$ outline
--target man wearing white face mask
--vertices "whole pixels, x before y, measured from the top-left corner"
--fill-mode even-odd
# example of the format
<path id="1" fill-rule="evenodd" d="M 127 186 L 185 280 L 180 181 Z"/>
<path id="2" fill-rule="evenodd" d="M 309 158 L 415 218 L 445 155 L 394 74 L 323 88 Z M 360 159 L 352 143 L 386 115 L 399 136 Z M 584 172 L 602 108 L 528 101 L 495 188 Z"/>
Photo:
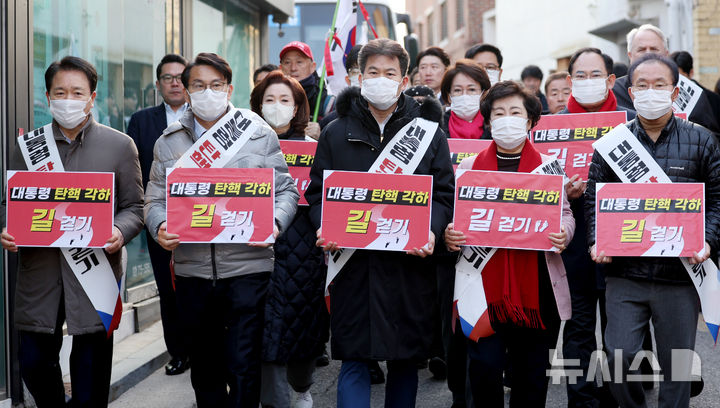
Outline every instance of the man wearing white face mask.
<path id="1" fill-rule="evenodd" d="M 595 336 L 597 308 L 599 299 L 602 328 L 606 325 L 604 275 L 602 269 L 593 262 L 588 253 L 585 229 L 584 207 L 585 203 L 583 195 L 587 183 L 574 174 L 568 174 L 571 178 L 565 187 L 576 223 L 576 234 L 563 255 L 570 287 L 573 313 L 571 319 L 566 322 L 563 332 L 563 355 L 578 360 L 583 374 L 572 384 L 567 384 L 569 406 L 594 406 L 604 401 L 611 400 L 607 387 L 598 388 L 594 381 L 586 381 L 588 369 L 592 353 L 597 349 Z M 626 111 L 628 121 L 635 118 L 635 111 L 618 105 L 612 88 L 616 77 L 612 74 L 613 60 L 596 48 L 582 48 L 574 53 L 570 58 L 566 82 L 572 89 L 565 108 L 559 114 L 619 111 Z"/>
<path id="2" fill-rule="evenodd" d="M 466 51 L 465 58 L 473 60 L 479 64 L 485 69 L 490 81 L 491 86 L 500 81 L 501 80 L 503 59 L 500 49 L 490 44 L 477 44 Z"/>
<path id="3" fill-rule="evenodd" d="M 67 334 L 73 336 L 70 369 L 72 384 L 72 407 L 107 407 L 111 374 L 113 343 L 112 330 L 108 333 L 86 290 L 77 276 L 85 272 L 74 270 L 61 253 L 66 249 L 43 247 L 23 247 L 19 249 L 20 258 L 14 302 L 14 323 L 20 338 L 19 360 L 23 379 L 39 408 L 67 406 L 58 356 L 63 335 L 63 324 L 67 324 Z M 94 269 L 89 273 L 112 273 L 118 282 L 122 278 L 121 248 L 142 230 L 142 183 L 137 150 L 131 138 L 115 130 L 95 122 L 90 112 L 96 97 L 97 72 L 90 63 L 80 58 L 70 56 L 51 64 L 45 72 L 46 96 L 53 116 L 52 131 L 47 141 L 56 145 L 61 161 L 48 171 L 103 172 L 115 173 L 115 205 L 113 233 L 101 255 L 106 256 L 112 270 Z M 10 252 L 18 252 L 13 238 L 5 231 L 6 211 L 4 203 L 0 209 L 0 224 L 3 228 L 1 245 Z M 16 147 L 8 168 L 14 170 L 27 170 L 30 165 L 23 158 L 20 148 Z"/>
<path id="4" fill-rule="evenodd" d="M 413 173 L 433 176 L 431 232 L 427 245 L 407 252 L 356 250 L 330 285 L 331 335 L 332 357 L 343 361 L 338 381 L 338 407 L 370 407 L 370 377 L 367 361 L 387 361 L 388 370 L 385 403 L 387 407 L 414 407 L 418 381 L 416 362 L 428 359 L 433 336 L 433 300 L 436 287 L 434 263 L 425 258 L 433 253 L 436 241 L 451 216 L 454 178 L 446 138 L 439 128 L 434 134 L 428 133 L 423 137 L 432 138 Z M 311 218 L 317 230 L 318 244 L 326 250 L 337 250 L 337 243 L 325 241 L 320 230 L 324 170 L 368 171 L 376 160 L 404 136 L 400 131 L 418 116 L 436 123 L 442 118 L 442 109 L 436 99 L 428 97 L 422 105 L 402 93 L 409 80 L 407 76 L 409 56 L 399 43 L 388 39 L 375 39 L 365 45 L 360 54 L 361 88 L 349 87 L 339 95 L 336 107 L 340 116 L 322 131 L 311 173 L 311 183 L 305 195 L 310 205 Z"/>
<path id="5" fill-rule="evenodd" d="M 639 27 L 632 30 L 626 35 L 627 43 L 627 54 L 631 65 L 644 55 L 651 53 L 667 57 L 669 53 L 668 48 L 668 42 L 667 38 L 659 28 L 650 24 L 644 24 Z M 720 134 L 720 124 L 717 119 L 707 95 L 703 92 L 693 110 L 688 117 L 689 121 L 702 125 L 716 134 Z M 631 83 L 629 75 L 617 79 L 613 89 L 618 101 L 618 105 L 633 109 L 633 101 L 629 94 L 629 90 Z"/>
<path id="6" fill-rule="evenodd" d="M 195 391 L 198 407 L 239 406 L 258 407 L 260 394 L 260 366 L 265 296 L 273 266 L 274 249 L 268 244 L 206 244 L 180 243 L 180 236 L 166 232 L 166 169 L 175 167 L 179 160 L 184 167 L 185 153 L 205 136 L 229 146 L 219 132 L 205 133 L 216 125 L 233 130 L 234 144 L 214 159 L 225 163 L 224 168 L 274 168 L 275 227 L 274 236 L 287 229 L 295 213 L 299 195 L 291 178 L 275 132 L 255 113 L 246 109 L 235 109 L 229 102 L 232 91 L 232 71 L 226 60 L 214 53 L 201 53 L 183 70 L 181 78 L 191 104 L 179 120 L 170 125 L 156 143 L 145 199 L 145 221 L 154 239 L 165 249 L 173 251 L 176 295 L 184 332 L 188 336 L 192 383 Z M 246 119 L 243 134 L 234 120 Z"/>
<path id="7" fill-rule="evenodd" d="M 691 361 L 677 361 L 671 350 L 694 350 L 698 315 L 698 296 L 680 259 L 644 257 L 607 257 L 603 252 L 597 253 L 595 246 L 596 183 L 619 182 L 619 178 L 600 154 L 594 154 L 592 161 L 586 193 L 585 212 L 587 223 L 587 238 L 593 260 L 605 264 L 606 284 L 606 306 L 608 321 L 605 336 L 610 372 L 622 371 L 621 380 L 626 378 L 627 369 L 641 346 L 645 335 L 642 329 L 652 317 L 657 349 L 657 358 L 664 377 L 660 384 L 659 399 L 661 407 L 689 406 L 691 383 L 677 380 L 677 373 L 683 373 L 684 367 L 675 371 L 674 362 L 689 369 Z M 703 127 L 675 117 L 671 106 L 677 95 L 678 70 L 674 62 L 665 57 L 650 54 L 636 60 L 630 67 L 628 76 L 631 80 L 630 94 L 638 117 L 625 125 L 673 182 L 705 183 L 705 248 L 702 254 L 696 254 L 688 260 L 692 264 L 703 262 L 720 248 L 720 146 L 712 133 Z M 614 378 L 609 387 L 621 407 L 646 407 L 644 391 L 641 382 L 623 381 Z M 622 351 L 620 361 L 616 360 L 616 351 Z"/>

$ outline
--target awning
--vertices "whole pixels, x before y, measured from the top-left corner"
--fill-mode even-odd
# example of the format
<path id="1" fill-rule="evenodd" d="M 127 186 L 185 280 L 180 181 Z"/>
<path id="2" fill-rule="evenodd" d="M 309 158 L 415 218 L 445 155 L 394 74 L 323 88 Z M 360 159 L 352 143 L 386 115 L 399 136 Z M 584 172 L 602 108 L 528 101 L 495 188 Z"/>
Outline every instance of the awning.
<path id="1" fill-rule="evenodd" d="M 640 26 L 641 24 L 625 18 L 621 19 L 616 21 L 596 28 L 588 31 L 589 33 L 597 36 L 612 42 L 617 42 L 618 37 L 622 38 L 631 30 Z"/>
<path id="2" fill-rule="evenodd" d="M 291 18 L 294 14 L 294 0 L 264 0 L 261 2 L 266 4 L 271 10 L 269 10 L 271 14 L 280 13 Z"/>

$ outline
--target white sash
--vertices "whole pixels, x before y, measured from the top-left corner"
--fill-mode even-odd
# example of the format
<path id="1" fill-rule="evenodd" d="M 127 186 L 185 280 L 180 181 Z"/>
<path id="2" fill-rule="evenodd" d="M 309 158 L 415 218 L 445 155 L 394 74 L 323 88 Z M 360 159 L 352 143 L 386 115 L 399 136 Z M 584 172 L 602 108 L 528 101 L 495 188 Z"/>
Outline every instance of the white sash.
<path id="1" fill-rule="evenodd" d="M 439 123 L 420 118 L 416 118 L 407 124 L 397 133 L 380 153 L 376 160 L 368 170 L 368 173 L 413 174 L 423 158 L 435 135 Z M 355 249 L 344 248 L 333 252 L 328 259 L 328 268 L 325 287 L 325 297 L 329 297 L 328 287 L 354 253 Z"/>
<path id="2" fill-rule="evenodd" d="M 99 316 L 109 336 L 118 326 L 120 320 L 122 308 L 118 283 L 103 249 L 99 248 L 60 248 L 64 258 L 78 280 Z M 26 165 L 30 171 L 52 171 L 63 172 L 64 168 L 53 135 L 52 125 L 48 124 L 29 133 L 18 137 L 18 144 L 23 156 Z"/>
<path id="3" fill-rule="evenodd" d="M 174 168 L 211 168 L 222 168 L 235 156 L 261 125 L 252 119 L 248 110 L 244 109 L 233 108 L 227 113 L 213 126 L 204 133 L 183 155 L 175 164 Z"/>
<path id="4" fill-rule="evenodd" d="M 597 141 L 592 145 L 624 183 L 672 183 L 670 179 L 631 131 L 624 125 L 618 125 L 617 127 Z M 701 264 L 691 265 L 686 257 L 680 259 L 696 289 L 700 299 L 703 317 L 715 342 L 717 342 L 718 332 L 720 321 L 720 278 L 718 274 L 718 269 L 710 258 Z"/>
<path id="5" fill-rule="evenodd" d="M 498 248 L 463 246 L 456 263 L 456 270 L 454 292 L 454 301 L 464 334 L 472 340 L 477 341 L 482 335 L 470 335 L 473 329 L 487 311 L 487 305 L 482 278 L 482 271 Z M 565 172 L 556 158 L 551 161 L 543 163 L 530 173 L 537 174 L 562 175 L 566 178 Z"/>

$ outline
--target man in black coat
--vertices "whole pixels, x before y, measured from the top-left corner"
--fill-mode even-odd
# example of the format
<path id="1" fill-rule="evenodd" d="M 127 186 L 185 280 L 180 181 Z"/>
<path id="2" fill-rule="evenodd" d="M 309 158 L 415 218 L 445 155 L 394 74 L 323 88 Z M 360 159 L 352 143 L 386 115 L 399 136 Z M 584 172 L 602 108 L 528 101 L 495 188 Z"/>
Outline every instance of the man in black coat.
<path id="1" fill-rule="evenodd" d="M 627 41 L 628 47 L 627 54 L 631 64 L 644 55 L 650 53 L 654 53 L 663 56 L 668 56 L 667 39 L 661 30 L 655 26 L 650 24 L 645 24 L 630 31 L 627 36 Z M 690 121 L 699 124 L 710 130 L 716 134 L 720 134 L 720 125 L 714 113 L 714 110 L 706 92 L 703 92 L 695 107 L 687 119 Z M 613 91 L 617 98 L 618 105 L 626 108 L 633 109 L 633 102 L 628 92 L 628 88 L 631 86 L 629 76 L 626 75 L 617 79 L 613 88 Z"/>
<path id="2" fill-rule="evenodd" d="M 156 69 L 156 86 L 163 99 L 163 103 L 137 112 L 131 116 L 127 132 L 137 145 L 142 175 L 143 189 L 147 186 L 150 170 L 153 160 L 153 151 L 155 142 L 169 124 L 178 120 L 187 108 L 183 85 L 180 78 L 187 62 L 183 57 L 173 54 L 168 54 L 161 60 Z M 166 345 L 172 360 L 165 367 L 167 375 L 182 374 L 189 366 L 188 354 L 183 334 L 180 330 L 175 294 L 170 265 L 172 253 L 162 248 L 152 237 L 146 227 L 147 245 L 160 298 L 161 315 Z"/>
<path id="3" fill-rule="evenodd" d="M 446 138 L 439 128 L 413 174 L 433 175 L 431 235 L 427 246 L 409 253 L 357 249 L 330 286 L 331 334 L 332 358 L 343 360 L 338 382 L 338 405 L 370 406 L 370 379 L 366 362 L 370 360 L 388 360 L 388 377 L 386 389 L 385 405 L 395 407 L 414 407 L 417 388 L 417 362 L 428 358 L 433 335 L 436 282 L 434 264 L 426 256 L 432 254 L 436 242 L 451 218 L 454 189 L 454 179 Z M 400 129 L 419 116 L 435 122 L 440 121 L 442 110 L 436 101 L 428 100 L 421 105 L 402 93 L 409 81 L 407 74 L 409 55 L 397 42 L 386 39 L 376 39 L 364 46 L 360 54 L 361 89 L 352 86 L 339 95 L 337 107 L 339 117 L 324 129 L 320 139 L 311 173 L 311 183 L 305 195 L 311 207 L 311 217 L 318 230 L 318 244 L 329 250 L 337 248 L 336 243 L 324 241 L 320 229 L 323 175 L 324 170 L 368 171 L 385 147 L 393 141 Z"/>
<path id="4" fill-rule="evenodd" d="M 692 356 L 687 353 L 676 355 L 675 350 L 693 351 L 695 344 L 699 306 L 698 295 L 687 271 L 679 258 L 645 257 L 607 257 L 604 252 L 597 253 L 595 246 L 596 210 L 595 206 L 596 183 L 621 182 L 620 178 L 600 154 L 593 154 L 585 198 L 585 215 L 587 222 L 587 238 L 591 256 L 595 262 L 606 264 L 606 308 L 608 321 L 605 336 L 610 373 L 621 371 L 622 378 L 613 378 L 608 386 L 620 406 L 645 406 L 645 394 L 641 383 L 625 377 L 632 361 L 640 351 L 645 334 L 644 329 L 651 318 L 653 323 L 659 363 L 662 377 L 659 398 L 665 406 L 689 406 L 690 383 L 681 379 L 689 377 Z M 625 124 L 672 182 L 705 183 L 705 247 L 702 254 L 695 253 L 688 261 L 692 264 L 701 263 L 720 248 L 720 146 L 713 134 L 703 127 L 675 117 L 670 106 L 678 95 L 678 72 L 676 64 L 666 57 L 650 54 L 635 61 L 630 67 L 628 76 L 632 81 L 631 93 L 637 113 L 636 119 Z M 659 97 L 647 98 L 651 91 L 662 96 L 664 109 L 660 110 L 657 104 Z"/>

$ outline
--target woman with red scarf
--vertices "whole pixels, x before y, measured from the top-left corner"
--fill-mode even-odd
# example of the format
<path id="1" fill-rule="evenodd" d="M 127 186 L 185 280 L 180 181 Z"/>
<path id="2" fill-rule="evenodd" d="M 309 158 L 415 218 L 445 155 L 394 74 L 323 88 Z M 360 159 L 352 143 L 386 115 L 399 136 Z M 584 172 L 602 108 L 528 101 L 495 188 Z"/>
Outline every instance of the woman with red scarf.
<path id="1" fill-rule="evenodd" d="M 482 271 L 483 282 L 491 327 L 487 331 L 487 335 L 476 342 L 468 340 L 469 372 L 472 393 L 476 406 L 491 407 L 504 407 L 503 369 L 508 358 L 509 363 L 511 394 L 510 407 L 545 407 L 548 382 L 546 370 L 550 368 L 549 352 L 556 344 L 561 319 L 566 321 L 571 315 L 569 290 L 560 254 L 571 240 L 575 225 L 567 198 L 563 196 L 563 214 L 561 231 L 548 234 L 555 251 L 539 251 L 498 249 Z M 538 99 L 513 82 L 505 80 L 492 87 L 481 103 L 480 110 L 485 121 L 491 124 L 493 143 L 477 156 L 464 159 L 459 168 L 496 171 L 531 172 L 551 157 L 540 154 L 527 140 L 528 131 L 539 121 L 542 108 Z M 465 242 L 464 234 L 453 229 L 453 224 L 449 224 L 443 237 L 449 250 L 458 251 Z"/>
<path id="2" fill-rule="evenodd" d="M 484 119 L 480 112 L 480 101 L 483 93 L 491 87 L 487 74 L 481 65 L 469 59 L 461 59 L 445 73 L 441 85 L 441 95 L 449 95 L 450 107 L 450 114 L 445 114 L 444 129 L 450 138 L 478 139 L 491 139 Z"/>

